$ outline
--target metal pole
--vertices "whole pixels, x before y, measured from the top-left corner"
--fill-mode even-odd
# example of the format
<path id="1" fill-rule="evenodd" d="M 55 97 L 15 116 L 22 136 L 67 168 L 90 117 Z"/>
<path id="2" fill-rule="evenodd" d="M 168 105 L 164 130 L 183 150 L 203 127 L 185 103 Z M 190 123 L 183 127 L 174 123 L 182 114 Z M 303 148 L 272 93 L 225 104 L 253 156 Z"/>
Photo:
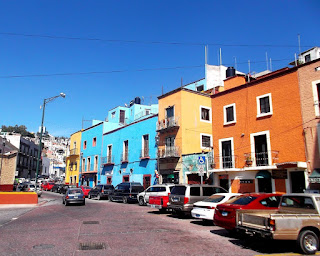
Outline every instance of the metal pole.
<path id="1" fill-rule="evenodd" d="M 43 109 L 42 118 L 40 134 L 39 148 L 38 152 L 37 163 L 36 169 L 35 186 L 35 191 L 37 191 L 37 179 L 39 168 L 41 154 L 42 148 L 42 141 L 43 127 L 45 111 L 46 100 L 44 98 Z"/>
<path id="2" fill-rule="evenodd" d="M 1 177 L 2 172 L 3 160 L 4 156 L 5 144 L 5 138 L 2 138 L 2 146 L 3 144 L 2 153 L 1 163 L 0 170 L 0 188 L 1 186 L 1 179 L 2 175 Z M 0 190 L 1 192 L 1 188 Z"/>

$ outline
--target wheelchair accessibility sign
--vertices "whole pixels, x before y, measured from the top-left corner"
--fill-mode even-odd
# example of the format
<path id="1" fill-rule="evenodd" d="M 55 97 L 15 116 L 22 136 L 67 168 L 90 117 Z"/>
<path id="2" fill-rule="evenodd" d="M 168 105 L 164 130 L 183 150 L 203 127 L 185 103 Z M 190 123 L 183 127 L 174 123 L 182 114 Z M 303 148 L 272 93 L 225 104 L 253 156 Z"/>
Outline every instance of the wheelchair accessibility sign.
<path id="1" fill-rule="evenodd" d="M 198 164 L 201 165 L 205 165 L 205 156 L 199 156 L 198 159 Z"/>

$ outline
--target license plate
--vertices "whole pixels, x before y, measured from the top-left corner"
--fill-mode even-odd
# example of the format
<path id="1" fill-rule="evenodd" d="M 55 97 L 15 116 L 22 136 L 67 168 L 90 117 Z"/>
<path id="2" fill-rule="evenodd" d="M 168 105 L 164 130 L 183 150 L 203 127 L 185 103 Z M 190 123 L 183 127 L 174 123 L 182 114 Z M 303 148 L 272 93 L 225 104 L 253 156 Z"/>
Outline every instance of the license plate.
<path id="1" fill-rule="evenodd" d="M 77 199 L 78 197 L 79 196 L 75 196 L 73 197 Z"/>
<path id="2" fill-rule="evenodd" d="M 222 216 L 225 216 L 223 217 L 228 216 L 228 212 L 223 211 L 222 214 Z"/>
<path id="3" fill-rule="evenodd" d="M 179 198 L 172 198 L 173 203 L 174 202 L 178 202 L 179 200 Z"/>
<path id="4" fill-rule="evenodd" d="M 155 205 L 151 205 L 151 208 L 156 208 Z"/>

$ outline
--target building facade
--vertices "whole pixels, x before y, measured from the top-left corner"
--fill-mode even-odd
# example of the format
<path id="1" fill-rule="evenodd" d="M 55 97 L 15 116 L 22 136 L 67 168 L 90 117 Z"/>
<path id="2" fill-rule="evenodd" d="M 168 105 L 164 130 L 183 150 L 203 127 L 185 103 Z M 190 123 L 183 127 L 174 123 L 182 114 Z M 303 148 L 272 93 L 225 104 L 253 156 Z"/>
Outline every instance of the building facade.
<path id="1" fill-rule="evenodd" d="M 80 159 L 81 135 L 82 131 L 79 131 L 72 134 L 71 133 L 70 139 L 70 143 L 66 160 L 65 182 L 66 183 L 75 185 L 79 183 L 79 179 Z"/>

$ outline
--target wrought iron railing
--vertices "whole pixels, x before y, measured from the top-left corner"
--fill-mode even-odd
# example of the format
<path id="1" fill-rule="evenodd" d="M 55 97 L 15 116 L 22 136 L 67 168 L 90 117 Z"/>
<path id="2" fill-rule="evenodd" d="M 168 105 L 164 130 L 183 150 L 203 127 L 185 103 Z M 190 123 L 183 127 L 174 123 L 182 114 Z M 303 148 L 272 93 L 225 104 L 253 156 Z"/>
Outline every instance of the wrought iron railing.
<path id="1" fill-rule="evenodd" d="M 257 166 L 268 166 L 273 165 L 279 161 L 279 151 L 272 151 L 271 150 L 264 152 L 260 152 L 256 153 L 256 152 L 245 153 L 244 156 L 244 161 L 246 166 L 252 166 L 250 165 Z"/>
<path id="2" fill-rule="evenodd" d="M 128 156 L 128 151 L 125 151 L 125 152 L 121 154 L 121 162 L 128 162 L 129 161 Z"/>
<path id="3" fill-rule="evenodd" d="M 170 146 L 172 147 L 159 148 L 158 151 L 158 157 L 161 158 L 179 157 L 180 157 L 179 148 L 180 147 L 174 146 Z"/>
<path id="4" fill-rule="evenodd" d="M 157 124 L 157 131 L 160 131 L 165 129 L 179 127 L 179 121 L 178 123 L 179 117 L 178 117 L 173 116 L 175 117 L 166 118 L 162 120 L 159 120 Z"/>
<path id="5" fill-rule="evenodd" d="M 72 148 L 74 149 L 70 149 L 70 155 L 79 155 L 79 149 L 77 148 Z"/>
<path id="6" fill-rule="evenodd" d="M 113 155 L 109 155 L 106 157 L 102 157 L 101 160 L 101 166 L 107 165 L 111 165 L 114 164 L 114 157 Z"/>

